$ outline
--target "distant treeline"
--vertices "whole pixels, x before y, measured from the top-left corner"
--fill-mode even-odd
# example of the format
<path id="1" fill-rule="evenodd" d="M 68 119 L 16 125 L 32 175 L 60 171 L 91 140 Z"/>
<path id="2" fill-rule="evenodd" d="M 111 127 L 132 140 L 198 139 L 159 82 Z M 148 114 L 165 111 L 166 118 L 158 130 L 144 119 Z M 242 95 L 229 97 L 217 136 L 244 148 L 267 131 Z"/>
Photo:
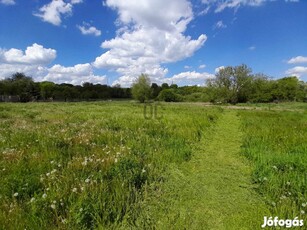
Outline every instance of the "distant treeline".
<path id="1" fill-rule="evenodd" d="M 74 101 L 87 100 L 85 101 L 95 100 L 118 99 L 131 98 L 130 88 L 122 88 L 119 86 L 115 86 L 113 87 L 106 85 L 88 83 L 84 83 L 82 86 L 78 85 L 77 86 L 70 84 L 55 84 L 55 83 L 46 81 L 42 82 L 34 82 L 32 78 L 27 76 L 23 73 L 15 73 L 9 78 L 0 81 L 0 101 L 10 100 L 9 97 L 14 99 L 15 102 L 18 96 L 20 102 L 39 101 Z"/>
<path id="2" fill-rule="evenodd" d="M 268 102 L 295 101 L 302 101 L 307 102 L 307 83 L 299 80 L 297 77 L 292 76 L 274 80 L 262 74 L 252 74 L 251 69 L 244 65 L 233 67 L 229 66 L 222 69 L 216 74 L 215 78 L 207 81 L 206 86 L 201 87 L 197 86 L 184 86 L 180 87 L 174 83 L 170 85 L 166 83 L 160 85 L 153 83 L 145 79 L 144 84 L 140 84 L 141 89 L 139 94 L 145 94 L 140 97 L 146 100 L 157 100 L 169 102 L 178 102 L 182 101 L 224 103 L 244 103 L 249 102 L 253 103 Z M 0 81 L 0 101 L 19 101 L 23 102 L 36 101 L 85 101 L 115 99 L 132 99 L 133 87 L 139 84 L 135 84 L 130 88 L 122 88 L 119 84 L 113 87 L 106 85 L 87 83 L 83 83 L 82 86 L 69 84 L 56 84 L 52 82 L 34 82 L 32 78 L 22 73 L 15 73 L 10 77 Z"/>

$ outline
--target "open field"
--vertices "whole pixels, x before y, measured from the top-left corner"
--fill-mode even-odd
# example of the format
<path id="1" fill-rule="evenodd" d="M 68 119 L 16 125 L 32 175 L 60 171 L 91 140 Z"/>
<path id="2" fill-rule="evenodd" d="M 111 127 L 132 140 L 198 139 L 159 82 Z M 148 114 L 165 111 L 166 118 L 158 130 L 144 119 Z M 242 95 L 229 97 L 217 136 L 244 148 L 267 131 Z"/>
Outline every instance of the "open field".
<path id="1" fill-rule="evenodd" d="M 158 107 L 157 118 L 145 119 L 143 105 L 131 102 L 99 102 L 95 103 L 50 103 L 0 104 L 0 228 L 7 229 L 188 229 L 260 229 L 264 216 L 277 216 L 281 219 L 293 219 L 297 217 L 306 221 L 307 203 L 307 104 L 286 104 L 283 112 L 283 105 L 279 104 L 278 110 L 272 110 L 261 105 L 254 109 L 238 110 L 234 108 L 188 104 L 163 104 Z"/>

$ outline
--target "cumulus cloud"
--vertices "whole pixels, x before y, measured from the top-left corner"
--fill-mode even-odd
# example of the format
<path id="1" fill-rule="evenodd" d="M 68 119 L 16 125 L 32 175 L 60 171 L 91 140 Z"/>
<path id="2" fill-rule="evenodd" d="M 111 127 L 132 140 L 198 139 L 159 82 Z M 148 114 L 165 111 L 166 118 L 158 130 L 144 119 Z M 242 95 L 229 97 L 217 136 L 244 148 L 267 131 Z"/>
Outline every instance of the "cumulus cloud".
<path id="1" fill-rule="evenodd" d="M 286 73 L 287 75 L 296 76 L 299 78 L 305 76 L 307 76 L 307 67 L 299 66 L 297 66 L 293 68 L 287 70 Z"/>
<path id="2" fill-rule="evenodd" d="M 88 63 L 84 63 L 86 64 L 78 64 L 74 66 L 70 67 L 66 67 L 57 64 L 47 69 L 46 68 L 47 74 L 39 79 L 41 81 L 51 81 L 57 83 L 68 83 L 76 85 L 80 85 L 84 83 L 85 82 L 89 82 L 98 84 L 105 84 L 106 82 L 106 76 L 100 76 L 94 75 L 92 66 Z"/>
<path id="3" fill-rule="evenodd" d="M 77 26 L 77 27 L 81 32 L 83 35 L 90 35 L 99 36 L 101 35 L 101 31 L 96 28 L 95 27 L 90 25 L 89 23 L 83 22 L 83 25 L 82 26 L 78 25 Z"/>
<path id="4" fill-rule="evenodd" d="M 183 34 L 186 30 L 188 24 L 193 19 L 193 15 L 191 3 L 185 0 L 171 0 L 167 1 L 161 0 L 144 0 L 141 5 L 139 0 L 126 1 L 116 0 L 106 0 L 104 5 L 117 11 L 118 15 L 117 25 L 119 25 L 117 36 L 110 40 L 104 41 L 100 47 L 108 50 L 97 58 L 93 64 L 97 68 L 106 68 L 115 71 L 121 75 L 117 82 L 121 84 L 127 85 L 131 83 L 135 77 L 143 73 L 150 75 L 154 79 L 163 78 L 168 71 L 167 69 L 162 67 L 161 64 L 175 62 L 184 59 L 193 55 L 195 51 L 202 47 L 207 38 L 206 35 L 201 34 L 196 40 Z M 167 13 L 160 9 L 168 9 Z"/>
<path id="5" fill-rule="evenodd" d="M 201 73 L 194 71 L 187 71 L 189 72 L 184 72 L 177 74 L 172 77 L 167 79 L 170 83 L 170 81 L 176 83 L 176 84 L 180 83 L 179 84 L 184 81 L 185 83 L 188 82 L 188 85 L 195 83 L 194 86 L 197 83 L 204 84 L 207 79 L 211 79 L 214 78 L 214 75 L 206 72 Z"/>
<path id="6" fill-rule="evenodd" d="M 82 0 L 71 0 L 71 1 L 67 3 L 62 0 L 52 0 L 50 3 L 43 6 L 39 9 L 39 13 L 34 13 L 34 16 L 36 16 L 40 18 L 44 21 L 52 24 L 57 26 L 61 25 L 62 19 L 61 21 L 61 16 L 64 15 L 71 15 L 72 13 L 73 5 L 76 4 L 82 3 Z"/>
<path id="7" fill-rule="evenodd" d="M 77 85 L 86 82 L 105 84 L 106 80 L 106 76 L 98 76 L 94 74 L 93 68 L 90 63 L 80 64 L 70 67 L 65 67 L 57 64 L 50 67 L 47 66 L 56 58 L 56 50 L 48 48 L 45 48 L 41 45 L 35 43 L 31 46 L 27 47 L 25 51 L 14 48 L 8 50 L 0 49 L 0 79 L 8 77 L 17 72 L 22 72 L 29 76 L 33 77 L 34 81 L 51 81 L 57 83 L 68 83 Z"/>
<path id="8" fill-rule="evenodd" d="M 16 4 L 15 0 L 1 0 L 0 3 L 6 5 L 12 5 Z"/>
<path id="9" fill-rule="evenodd" d="M 307 57 L 301 56 L 296 56 L 298 57 L 294 57 L 287 61 L 289 62 L 286 63 L 291 64 L 296 64 L 303 63 L 307 63 Z"/>
<path id="10" fill-rule="evenodd" d="M 202 2 L 206 7 L 210 6 L 215 9 L 214 12 L 217 13 L 221 12 L 228 8 L 233 9 L 238 9 L 239 7 L 246 6 L 250 6 L 255 7 L 260 6 L 267 2 L 276 1 L 274 0 L 202 0 Z M 299 0 L 283 0 L 286 2 L 299 2 Z"/>

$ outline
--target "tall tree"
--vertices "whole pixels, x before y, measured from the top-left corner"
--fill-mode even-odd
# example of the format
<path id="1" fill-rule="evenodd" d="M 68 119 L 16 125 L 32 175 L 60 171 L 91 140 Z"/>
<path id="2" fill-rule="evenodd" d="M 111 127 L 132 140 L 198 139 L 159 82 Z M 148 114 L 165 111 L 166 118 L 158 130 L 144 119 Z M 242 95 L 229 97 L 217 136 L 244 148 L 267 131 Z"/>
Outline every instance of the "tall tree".
<path id="1" fill-rule="evenodd" d="M 149 76 L 145 74 L 141 74 L 135 82 L 133 83 L 132 88 L 132 95 L 134 98 L 142 103 L 146 102 L 144 101 L 150 99 L 151 93 L 151 89 L 150 80 Z"/>

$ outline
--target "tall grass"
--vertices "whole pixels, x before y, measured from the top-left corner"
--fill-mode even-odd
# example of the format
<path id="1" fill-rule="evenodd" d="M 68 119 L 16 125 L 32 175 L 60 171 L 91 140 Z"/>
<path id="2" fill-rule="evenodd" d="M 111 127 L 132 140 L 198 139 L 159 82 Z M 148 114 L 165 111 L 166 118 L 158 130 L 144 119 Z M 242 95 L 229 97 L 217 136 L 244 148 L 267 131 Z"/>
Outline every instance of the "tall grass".
<path id="1" fill-rule="evenodd" d="M 139 104 L 127 103 L 72 103 L 0 104 L 0 229 L 77 229 L 114 228 L 124 221 L 132 227 L 139 214 L 141 201 L 146 194 L 146 186 L 154 184 L 158 185 L 165 179 L 163 173 L 170 163 L 179 164 L 190 159 L 192 155 L 192 147 L 216 120 L 220 112 L 214 109 L 172 105 L 159 108 L 160 119 L 145 119 L 143 115 L 143 106 Z"/>
<path id="2" fill-rule="evenodd" d="M 297 216 L 306 220 L 307 204 L 307 116 L 306 112 L 268 111 L 239 111 L 243 121 L 243 129 L 245 133 L 245 138 L 243 146 L 243 152 L 251 161 L 254 167 L 253 177 L 254 183 L 258 185 L 258 191 L 265 199 L 271 208 L 272 214 L 279 216 L 281 218 L 293 218 Z"/>

